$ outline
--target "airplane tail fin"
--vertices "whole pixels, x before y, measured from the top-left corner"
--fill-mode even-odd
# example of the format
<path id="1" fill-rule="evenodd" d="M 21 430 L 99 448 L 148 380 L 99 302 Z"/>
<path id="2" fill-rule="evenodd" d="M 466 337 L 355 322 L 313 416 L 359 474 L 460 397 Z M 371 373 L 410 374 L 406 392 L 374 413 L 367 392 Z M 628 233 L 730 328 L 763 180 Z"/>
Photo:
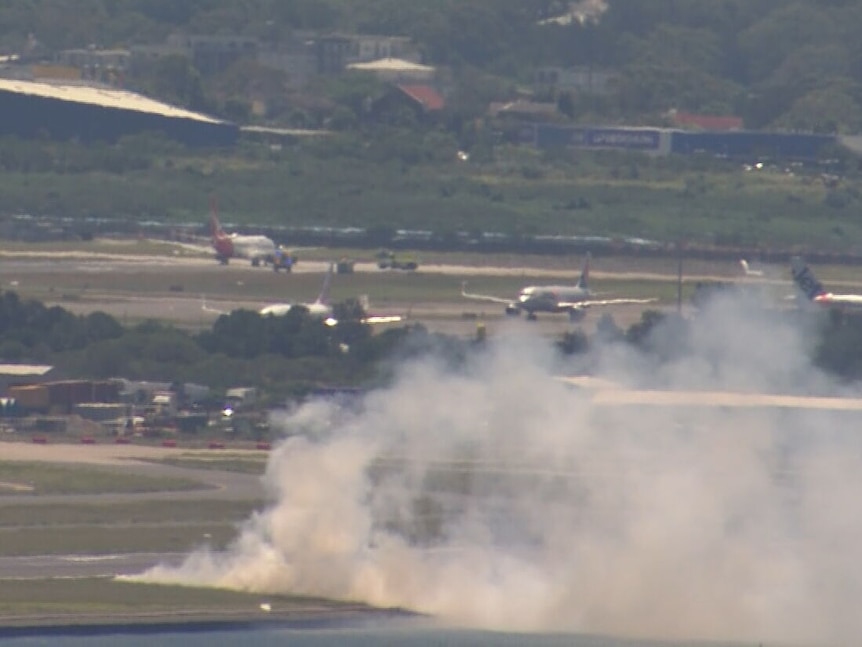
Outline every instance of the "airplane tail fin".
<path id="1" fill-rule="evenodd" d="M 330 263 L 326 274 L 324 280 L 322 288 L 316 302 L 320 304 L 328 304 L 330 299 L 330 290 L 335 267 L 335 263 Z"/>
<path id="2" fill-rule="evenodd" d="M 210 226 L 212 239 L 214 239 L 224 234 L 223 230 L 219 221 L 218 214 L 218 206 L 216 198 L 212 197 L 210 205 Z"/>
<path id="3" fill-rule="evenodd" d="M 819 295 L 825 293 L 824 287 L 816 278 L 813 273 L 801 257 L 796 256 L 791 259 L 791 272 L 793 280 L 807 298 L 812 300 Z"/>
<path id="4" fill-rule="evenodd" d="M 587 251 L 583 264 L 580 276 L 576 285 L 580 288 L 587 289 L 588 287 L 591 253 Z"/>
<path id="5" fill-rule="evenodd" d="M 738 261 L 742 269 L 745 276 L 754 277 L 760 277 L 764 275 L 764 271 L 760 269 L 752 269 L 749 264 L 747 260 L 743 258 Z"/>

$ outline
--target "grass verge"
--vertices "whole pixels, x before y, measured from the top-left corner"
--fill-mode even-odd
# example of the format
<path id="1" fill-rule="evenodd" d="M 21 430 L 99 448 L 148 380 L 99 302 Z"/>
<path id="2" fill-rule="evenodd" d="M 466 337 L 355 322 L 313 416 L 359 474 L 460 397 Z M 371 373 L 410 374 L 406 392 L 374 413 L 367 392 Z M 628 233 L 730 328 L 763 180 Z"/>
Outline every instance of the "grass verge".
<path id="1" fill-rule="evenodd" d="M 267 458 L 262 456 L 258 459 L 234 457 L 204 458 L 187 458 L 179 457 L 145 461 L 160 464 L 193 469 L 223 471 L 250 474 L 262 475 L 266 469 Z"/>
<path id="2" fill-rule="evenodd" d="M 253 510 L 260 508 L 263 504 L 258 501 L 178 500 L 174 501 L 134 501 L 119 503 L 87 504 L 46 504 L 32 505 L 28 503 L 0 506 L 0 529 L 33 528 L 71 526 L 98 526 L 183 523 L 190 524 L 237 521 L 248 517 Z M 0 554 L 4 550 L 0 544 Z"/>
<path id="3" fill-rule="evenodd" d="M 104 578 L 82 578 L 78 579 L 0 581 L 0 623 L 1 627 L 100 624 L 116 624 L 132 622 L 187 622 L 191 620 L 222 621 L 284 618 L 332 612 L 357 610 L 357 605 L 305 597 L 248 593 L 218 589 L 144 584 Z M 260 606 L 263 601 L 269 603 L 271 611 L 265 614 Z"/>
<path id="4" fill-rule="evenodd" d="M 207 488 L 204 484 L 193 480 L 180 478 L 150 477 L 119 469 L 100 469 L 80 466 L 70 467 L 45 463 L 11 462 L 0 462 L 0 485 L 3 490 L 36 495 L 45 494 L 71 494 L 134 493 L 193 490 Z"/>
<path id="5" fill-rule="evenodd" d="M 204 545 L 217 549 L 223 549 L 237 534 L 236 523 L 217 522 L 161 523 L 153 525 L 137 524 L 122 526 L 67 526 L 32 528 L 10 528 L 0 529 L 0 553 L 4 556 L 23 556 L 68 554 L 87 555 L 150 552 L 186 552 Z"/>

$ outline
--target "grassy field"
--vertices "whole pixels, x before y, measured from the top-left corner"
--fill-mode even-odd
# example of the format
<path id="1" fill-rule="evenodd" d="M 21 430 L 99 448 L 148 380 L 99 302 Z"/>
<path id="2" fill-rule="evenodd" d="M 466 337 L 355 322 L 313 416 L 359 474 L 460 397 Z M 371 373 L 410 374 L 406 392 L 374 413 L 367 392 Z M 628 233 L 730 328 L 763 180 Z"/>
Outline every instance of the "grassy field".
<path id="1" fill-rule="evenodd" d="M 119 503 L 84 504 L 80 503 L 49 504 L 31 500 L 20 504 L 0 504 L 0 529 L 37 528 L 63 526 L 106 526 L 123 524 L 128 525 L 148 525 L 189 523 L 197 525 L 215 521 L 232 522 L 244 519 L 254 510 L 263 504 L 257 501 L 178 500 L 160 501 L 126 501 Z M 0 553 L 4 547 L 0 544 Z"/>
<path id="2" fill-rule="evenodd" d="M 85 494 L 157 492 L 190 490 L 206 488 L 203 484 L 192 480 L 180 478 L 157 478 L 141 475 L 125 469 L 96 468 L 87 466 L 71 466 L 42 463 L 8 462 L 0 462 L 0 490 L 37 495 L 44 494 Z"/>
<path id="3" fill-rule="evenodd" d="M 85 525 L 81 526 L 64 526 L 46 522 L 45 527 L 33 528 L 0 528 L 0 554 L 5 556 L 62 555 L 87 555 L 162 552 L 189 552 L 204 545 L 222 550 L 236 535 L 236 523 L 220 521 L 192 523 L 178 520 L 158 522 L 152 525 L 135 523 L 118 526 Z"/>
<path id="4" fill-rule="evenodd" d="M 6 172 L 0 179 L 0 212 L 46 214 L 78 218 L 89 216 L 130 221 L 154 220 L 205 225 L 209 196 L 217 193 L 223 222 L 266 225 L 428 229 L 441 233 L 460 231 L 645 237 L 665 241 L 686 239 L 714 244 L 852 250 L 862 236 L 862 226 L 857 217 L 861 182 L 851 163 L 837 186 L 825 186 L 817 168 L 769 166 L 761 170 L 746 170 L 742 163 L 687 156 L 655 158 L 634 154 L 580 151 L 554 156 L 524 147 L 498 145 L 488 161 L 459 164 L 449 154 L 431 159 L 403 153 L 399 135 L 388 141 L 363 142 L 346 134 L 323 142 L 307 142 L 278 151 L 252 144 L 231 154 L 173 150 L 154 155 L 150 168 L 121 174 L 110 172 L 58 173 L 50 171 Z"/>
<path id="5" fill-rule="evenodd" d="M 205 545 L 220 550 L 237 535 L 237 526 L 264 503 L 258 501 L 182 500 L 122 500 L 122 494 L 167 491 L 201 486 L 193 480 L 145 477 L 128 468 L 110 469 L 87 466 L 0 462 L 0 482 L 33 488 L 28 496 L 0 505 L 0 556 L 69 555 L 89 555 L 146 552 L 187 552 Z M 0 629 L 17 625 L 171 621 L 245 619 L 260 605 L 258 597 L 218 590 L 159 586 L 95 579 L 48 579 L 40 580 L 17 580 L 0 585 Z M 101 503 L 41 503 L 40 494 L 67 494 L 100 493 L 120 496 L 120 500 Z M 338 609 L 341 605 L 276 596 L 271 600 L 274 612 L 301 613 L 309 607 Z M 262 461 L 242 459 L 228 455 L 214 460 L 219 469 L 262 470 Z M 176 460 L 186 467 L 214 467 L 193 456 Z"/>
<path id="6" fill-rule="evenodd" d="M 252 459 L 245 457 L 232 457 L 223 455 L 218 458 L 188 457 L 166 458 L 155 462 L 168 465 L 186 468 L 206 470 L 214 470 L 263 475 L 266 465 L 266 458 Z"/>
<path id="7" fill-rule="evenodd" d="M 294 596 L 264 595 L 208 588 L 161 586 L 100 578 L 0 581 L 0 628 L 24 625 L 61 625 L 105 624 L 206 621 L 212 622 L 256 619 L 260 621 L 331 612 L 354 612 L 358 606 L 313 598 Z M 270 611 L 266 613 L 260 609 L 263 601 L 269 605 Z"/>
<path id="8" fill-rule="evenodd" d="M 127 501 L 120 503 L 86 504 L 40 504 L 37 500 L 30 504 L 7 504 L 0 507 L 0 556 L 15 556 L 51 554 L 90 554 L 153 552 L 186 552 L 204 544 L 221 549 L 236 536 L 236 526 L 264 504 L 258 501 L 191 500 L 187 501 Z"/>

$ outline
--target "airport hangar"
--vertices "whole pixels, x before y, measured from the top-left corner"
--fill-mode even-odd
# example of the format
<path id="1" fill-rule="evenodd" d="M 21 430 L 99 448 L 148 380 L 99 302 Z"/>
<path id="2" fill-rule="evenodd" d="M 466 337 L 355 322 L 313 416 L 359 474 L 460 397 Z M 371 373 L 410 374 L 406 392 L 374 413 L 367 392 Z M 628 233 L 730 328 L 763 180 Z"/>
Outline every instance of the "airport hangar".
<path id="1" fill-rule="evenodd" d="M 208 146 L 221 147 L 232 146 L 238 138 L 239 127 L 235 124 L 160 102 L 127 90 L 82 85 L 46 83 L 18 80 L 0 79 L 0 135 L 26 138 L 47 137 L 60 140 L 76 139 L 83 142 L 103 141 L 114 142 L 122 137 L 147 132 L 160 132 L 170 138 L 190 146 Z"/>

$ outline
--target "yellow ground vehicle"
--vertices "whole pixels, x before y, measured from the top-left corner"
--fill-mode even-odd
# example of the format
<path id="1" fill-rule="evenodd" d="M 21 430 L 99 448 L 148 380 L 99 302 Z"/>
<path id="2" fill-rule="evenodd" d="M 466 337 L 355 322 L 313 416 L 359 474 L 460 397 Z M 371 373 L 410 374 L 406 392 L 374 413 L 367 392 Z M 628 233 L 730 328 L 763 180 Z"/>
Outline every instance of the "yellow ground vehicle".
<path id="1" fill-rule="evenodd" d="M 377 253 L 377 261 L 379 269 L 395 269 L 409 271 L 414 271 L 418 269 L 418 263 L 413 257 L 398 257 L 393 251 L 384 249 Z"/>

